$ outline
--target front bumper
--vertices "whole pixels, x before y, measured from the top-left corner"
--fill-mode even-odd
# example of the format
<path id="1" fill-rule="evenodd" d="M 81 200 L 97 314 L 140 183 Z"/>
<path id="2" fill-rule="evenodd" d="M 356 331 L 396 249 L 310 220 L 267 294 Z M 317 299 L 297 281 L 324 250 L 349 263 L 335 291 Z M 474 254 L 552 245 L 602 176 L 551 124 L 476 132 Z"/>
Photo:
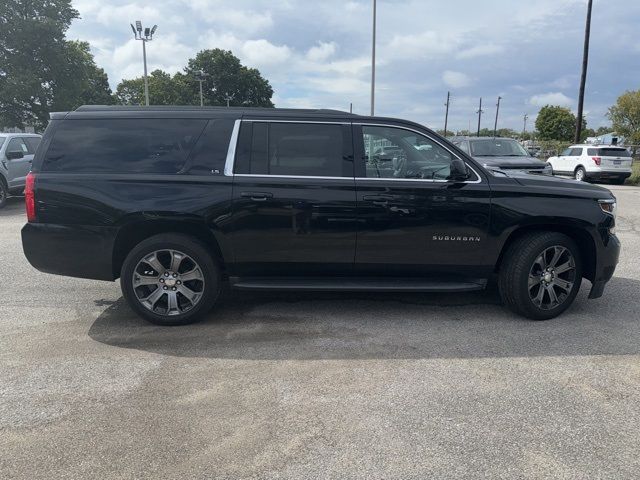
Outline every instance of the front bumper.
<path id="1" fill-rule="evenodd" d="M 596 268 L 591 290 L 588 298 L 593 299 L 602 297 L 606 283 L 611 279 L 615 271 L 619 258 L 621 247 L 620 242 L 616 235 L 607 233 L 605 238 L 597 252 L 597 261 Z"/>
<path id="2" fill-rule="evenodd" d="M 115 235 L 112 228 L 103 227 L 68 226 L 38 223 L 27 223 L 22 230 L 22 242 L 25 255 L 31 265 L 42 272 L 73 277 L 113 281 L 114 277 L 112 266 L 112 254 Z"/>

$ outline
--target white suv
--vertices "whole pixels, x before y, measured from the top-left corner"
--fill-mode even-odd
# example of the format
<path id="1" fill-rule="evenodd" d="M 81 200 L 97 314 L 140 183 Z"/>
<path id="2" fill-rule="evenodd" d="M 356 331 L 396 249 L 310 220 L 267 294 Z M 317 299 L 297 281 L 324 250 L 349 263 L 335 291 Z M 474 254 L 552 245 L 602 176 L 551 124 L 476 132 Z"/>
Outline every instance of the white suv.
<path id="1" fill-rule="evenodd" d="M 0 133 L 0 208 L 5 206 L 7 197 L 11 194 L 19 194 L 24 190 L 25 186 L 26 177 L 30 170 L 34 154 L 41 140 L 41 136 L 36 134 L 10 133 Z"/>
<path id="2" fill-rule="evenodd" d="M 630 152 L 625 147 L 606 145 L 587 145 L 575 145 L 568 148 L 558 156 L 551 157 L 546 161 L 552 168 L 554 174 L 569 175 L 580 181 L 593 180 L 607 180 L 616 184 L 622 184 L 631 175 L 632 167 L 632 158 Z"/>

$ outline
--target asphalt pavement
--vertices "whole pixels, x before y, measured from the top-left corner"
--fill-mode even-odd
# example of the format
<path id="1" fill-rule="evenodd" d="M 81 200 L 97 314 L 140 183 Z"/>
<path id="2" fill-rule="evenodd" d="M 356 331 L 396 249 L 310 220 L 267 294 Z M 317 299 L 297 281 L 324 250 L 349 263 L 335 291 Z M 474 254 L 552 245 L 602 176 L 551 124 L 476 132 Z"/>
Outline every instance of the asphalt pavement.
<path id="1" fill-rule="evenodd" d="M 44 479 L 213 478 L 229 479 L 514 478 L 639 478 L 640 469 L 640 187 L 611 187 L 619 201 L 618 233 L 623 245 L 620 264 L 602 299 L 587 300 L 589 283 L 585 281 L 574 306 L 561 317 L 544 323 L 520 319 L 502 307 L 495 291 L 466 294 L 227 294 L 221 306 L 200 324 L 164 329 L 143 322 L 126 307 L 117 284 L 46 275 L 33 269 L 23 256 L 19 231 L 25 221 L 22 199 L 12 199 L 0 215 L 0 478 Z"/>

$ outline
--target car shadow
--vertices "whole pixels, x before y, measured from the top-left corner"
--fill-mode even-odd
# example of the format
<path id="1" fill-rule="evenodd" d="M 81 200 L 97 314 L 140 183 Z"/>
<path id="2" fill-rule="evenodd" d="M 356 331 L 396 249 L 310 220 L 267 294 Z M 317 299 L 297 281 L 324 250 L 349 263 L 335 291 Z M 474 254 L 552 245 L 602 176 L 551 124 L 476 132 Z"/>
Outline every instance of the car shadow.
<path id="1" fill-rule="evenodd" d="M 173 328 L 154 326 L 137 317 L 121 298 L 109 306 L 90 326 L 89 336 L 96 341 L 112 346 L 158 353 L 171 356 L 223 359 L 272 360 L 303 359 L 405 359 L 609 355 L 640 354 L 640 318 L 638 314 L 640 281 L 626 278 L 613 278 L 601 300 L 587 300 L 589 282 L 584 283 L 575 304 L 559 318 L 543 322 L 534 322 L 518 317 L 502 307 L 496 291 L 461 294 L 444 294 L 260 293 L 226 293 L 220 306 L 201 323 Z"/>
<path id="2" fill-rule="evenodd" d="M 0 209 L 0 217 L 8 216 L 12 216 L 18 213 L 25 213 L 24 197 L 18 196 L 12 196 L 7 198 L 6 204 L 4 208 Z"/>

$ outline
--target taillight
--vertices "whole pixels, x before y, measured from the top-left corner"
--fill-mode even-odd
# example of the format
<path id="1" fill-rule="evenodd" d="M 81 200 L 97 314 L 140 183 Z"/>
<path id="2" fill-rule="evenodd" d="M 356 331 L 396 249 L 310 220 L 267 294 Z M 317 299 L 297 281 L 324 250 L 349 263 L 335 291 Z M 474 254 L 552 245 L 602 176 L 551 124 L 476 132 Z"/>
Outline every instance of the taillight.
<path id="1" fill-rule="evenodd" d="M 26 213 L 28 222 L 34 222 L 36 219 L 35 191 L 35 174 L 31 172 L 26 176 L 25 195 Z"/>
<path id="2" fill-rule="evenodd" d="M 601 157 L 592 157 L 593 162 L 594 160 L 595 165 L 600 166 L 601 164 Z"/>

